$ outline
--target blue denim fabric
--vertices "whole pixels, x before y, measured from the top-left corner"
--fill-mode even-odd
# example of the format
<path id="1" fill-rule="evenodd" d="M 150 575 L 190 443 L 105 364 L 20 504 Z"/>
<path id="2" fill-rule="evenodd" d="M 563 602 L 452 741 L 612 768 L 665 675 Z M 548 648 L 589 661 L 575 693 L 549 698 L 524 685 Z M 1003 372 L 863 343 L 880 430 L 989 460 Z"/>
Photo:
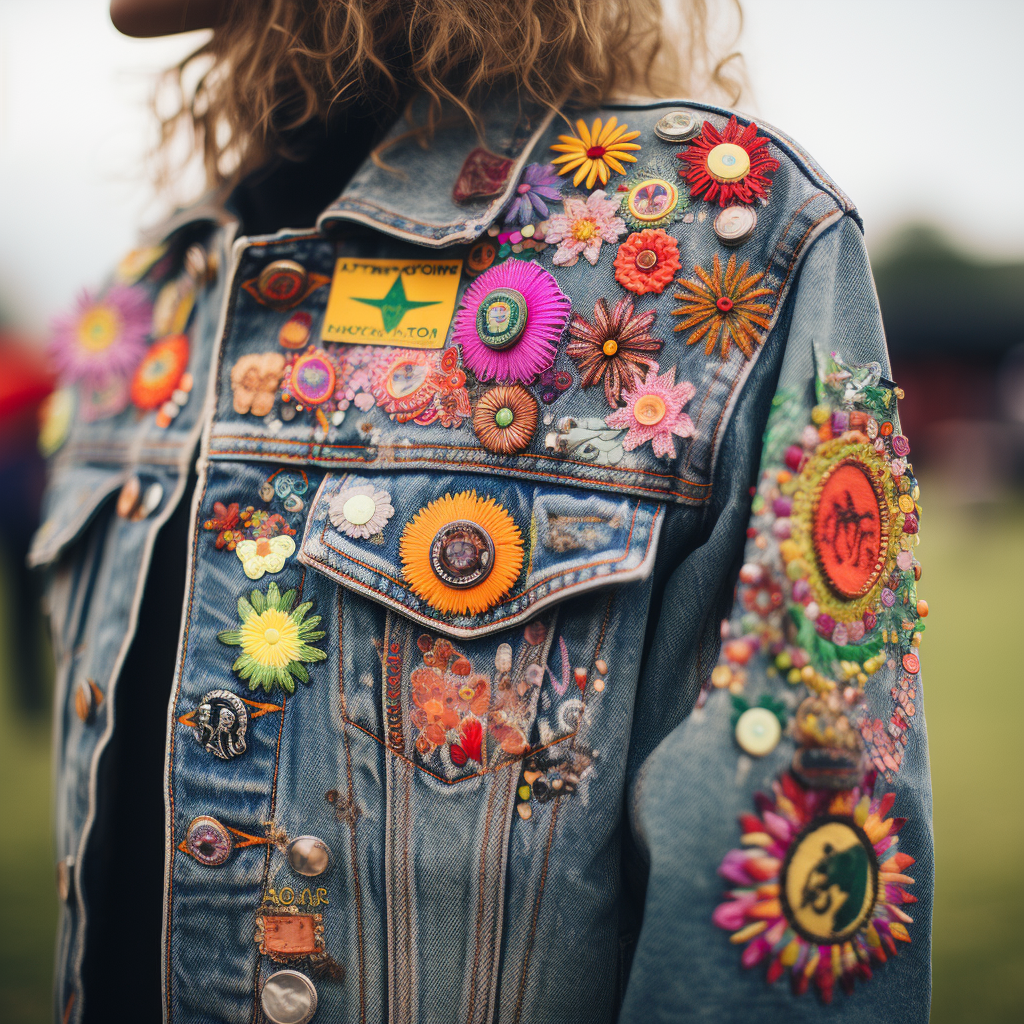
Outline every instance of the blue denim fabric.
<path id="1" fill-rule="evenodd" d="M 708 689 L 744 548 L 764 429 L 776 394 L 799 394 L 804 424 L 833 351 L 848 364 L 887 363 L 881 324 L 855 210 L 828 178 L 784 136 L 762 127 L 780 164 L 753 237 L 736 251 L 772 288 L 770 326 L 754 356 L 709 354 L 671 330 L 674 288 L 635 298 L 637 311 L 656 310 L 660 368 L 694 384 L 692 439 L 676 439 L 676 458 L 659 460 L 648 445 L 604 459 L 581 443 L 610 413 L 601 388 L 573 386 L 550 407 L 527 449 L 501 456 L 481 447 L 468 420 L 459 425 L 401 423 L 351 405 L 339 422 L 235 412 L 231 370 L 243 356 L 280 351 L 277 332 L 296 310 L 311 315 L 316 342 L 331 288 L 323 285 L 286 312 L 270 310 L 245 289 L 271 261 L 287 259 L 328 277 L 338 257 L 460 258 L 499 213 L 526 162 L 546 162 L 561 124 L 491 116 L 486 142 L 514 165 L 499 195 L 458 205 L 450 192 L 476 134 L 447 129 L 428 151 L 400 142 L 387 155 L 404 178 L 369 164 L 319 220 L 318 230 L 232 241 L 232 226 L 180 218 L 175 227 L 221 254 L 221 276 L 199 296 L 190 327 L 194 391 L 180 417 L 163 432 L 133 412 L 76 428 L 57 458 L 33 561 L 52 570 L 51 603 L 58 657 L 58 857 L 76 857 L 74 895 L 62 914 L 54 1008 L 77 1022 L 89 997 L 78 977 L 94 907 L 80 877 L 96 795 L 96 762 L 115 727 L 108 710 L 137 613 L 155 535 L 179 501 L 200 444 L 182 637 L 167 727 L 164 994 L 168 1022 L 257 1021 L 261 983 L 281 966 L 254 941 L 260 912 L 320 914 L 323 955 L 294 964 L 315 980 L 321 1022 L 517 1022 L 878 1020 L 922 1023 L 928 1016 L 931 879 L 930 795 L 923 714 L 919 712 L 898 775 L 875 792 L 896 791 L 895 814 L 908 817 L 899 848 L 916 858 L 912 941 L 850 996 L 838 992 L 831 1006 L 740 966 L 740 951 L 711 920 L 728 884 L 715 873 L 725 853 L 740 844 L 736 819 L 792 760 L 791 736 L 759 761 L 743 755 L 733 740 L 728 693 Z M 401 527 L 443 494 L 474 491 L 506 508 L 525 543 L 524 569 L 497 606 L 476 615 L 443 614 L 413 594 L 402 574 Z M 239 599 L 273 585 L 313 605 L 322 653 L 293 693 L 251 691 L 231 668 L 240 650 L 217 637 L 240 628 Z M 487 721 L 506 713 L 526 743 L 489 729 L 480 758 L 458 761 L 449 744 L 426 751 L 415 691 L 438 656 L 490 690 Z M 208 524 L 233 503 L 281 518 L 296 546 L 282 569 L 254 580 Z M 189 717 L 206 693 L 220 688 L 252 701 L 244 754 L 222 761 L 198 743 Z M 348 537 L 330 518 L 331 497 L 366 482 L 388 492 L 394 513 L 377 541 Z M 614 243 L 606 243 L 597 264 L 549 268 L 577 312 L 591 319 L 596 299 L 626 295 L 613 278 Z M 729 255 L 711 228 L 717 208 L 693 198 L 693 221 L 673 223 L 684 276 Z M 659 141 L 652 127 L 673 103 L 605 108 L 641 132 L 642 158 L 675 176 L 679 146 Z M 232 854 L 219 866 L 203 865 L 184 844 L 190 821 L 207 814 L 234 831 Z M 113 494 L 133 472 L 164 487 L 154 515 L 134 523 L 112 513 Z M 318 835 L 331 851 L 330 870 L 314 879 L 295 874 L 284 852 L 287 837 Z M 869 712 L 886 719 L 896 674 L 884 668 L 867 685 Z M 106 697 L 89 723 L 74 714 L 74 686 L 92 678 Z M 749 665 L 748 697 L 790 690 L 757 658 Z M 731 112 L 685 104 L 721 128 Z M 555 368 L 573 370 L 562 341 Z M 344 967 L 344 983 L 323 967 Z"/>

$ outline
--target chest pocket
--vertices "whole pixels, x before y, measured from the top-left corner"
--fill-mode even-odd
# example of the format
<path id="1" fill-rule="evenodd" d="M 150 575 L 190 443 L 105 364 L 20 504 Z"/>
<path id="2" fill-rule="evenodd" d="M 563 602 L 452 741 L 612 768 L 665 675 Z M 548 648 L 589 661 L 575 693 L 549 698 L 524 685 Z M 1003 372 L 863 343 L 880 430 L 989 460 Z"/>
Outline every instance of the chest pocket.
<path id="1" fill-rule="evenodd" d="M 548 487 L 490 476 L 393 473 L 374 476 L 327 474 L 312 505 L 299 555 L 300 562 L 339 585 L 341 657 L 346 719 L 446 783 L 472 777 L 556 744 L 578 730 L 589 686 L 603 687 L 600 652 L 608 622 L 607 600 L 618 586 L 645 579 L 651 571 L 665 507 L 645 500 Z"/>

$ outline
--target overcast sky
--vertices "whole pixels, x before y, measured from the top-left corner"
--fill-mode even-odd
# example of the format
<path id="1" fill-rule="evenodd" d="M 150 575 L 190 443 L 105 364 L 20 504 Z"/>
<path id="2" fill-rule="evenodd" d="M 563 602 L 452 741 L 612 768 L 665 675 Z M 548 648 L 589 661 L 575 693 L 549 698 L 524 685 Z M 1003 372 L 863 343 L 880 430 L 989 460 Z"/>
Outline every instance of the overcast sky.
<path id="1" fill-rule="evenodd" d="M 1024 204 L 1020 200 L 1024 151 L 1020 104 L 1024 98 L 1024 0 L 745 0 L 746 24 L 741 44 L 753 88 L 740 107 L 785 130 L 811 152 L 861 208 L 870 244 L 877 246 L 898 225 L 913 218 L 936 221 L 977 252 L 1024 257 Z M 95 284 L 115 259 L 130 247 L 137 224 L 156 212 L 140 160 L 153 134 L 147 103 L 154 73 L 196 46 L 197 36 L 135 42 L 118 35 L 106 17 L 107 0 L 0 0 L 0 302 L 19 325 L 36 332 L 86 284 Z"/>

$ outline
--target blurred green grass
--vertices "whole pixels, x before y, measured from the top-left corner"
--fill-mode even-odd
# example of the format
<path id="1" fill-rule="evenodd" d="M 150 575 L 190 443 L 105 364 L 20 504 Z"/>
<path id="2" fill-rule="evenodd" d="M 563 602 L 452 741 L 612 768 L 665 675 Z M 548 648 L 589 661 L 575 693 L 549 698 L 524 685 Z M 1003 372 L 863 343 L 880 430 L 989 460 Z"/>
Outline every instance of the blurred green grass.
<path id="1" fill-rule="evenodd" d="M 919 590 L 931 607 L 923 648 L 925 705 L 931 747 L 937 855 L 937 887 L 933 941 L 935 976 L 931 1024 L 1018 1024 L 1024 1017 L 1024 945 L 1019 924 L 1024 917 L 1024 677 L 1019 639 L 1024 581 L 1024 500 L 1017 496 L 983 508 L 958 507 L 949 491 L 925 481 L 921 554 L 924 570 Z M 7 886 L 0 904 L 0 1024 L 42 1024 L 50 1020 L 50 978 L 57 906 L 53 883 L 48 723 L 27 721 L 14 711 L 9 670 L 0 664 L 0 699 L 8 710 L 0 718 L 0 874 Z M 0 594 L 0 621 L 8 621 L 2 613 L 10 595 Z"/>

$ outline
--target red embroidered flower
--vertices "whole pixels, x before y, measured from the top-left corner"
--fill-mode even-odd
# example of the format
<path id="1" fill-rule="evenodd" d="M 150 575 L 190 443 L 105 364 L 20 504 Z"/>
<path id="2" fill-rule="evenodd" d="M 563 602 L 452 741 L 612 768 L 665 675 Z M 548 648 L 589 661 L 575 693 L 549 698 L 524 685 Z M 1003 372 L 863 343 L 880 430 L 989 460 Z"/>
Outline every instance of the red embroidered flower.
<path id="1" fill-rule="evenodd" d="M 637 294 L 654 293 L 659 295 L 681 267 L 677 241 L 662 229 L 646 229 L 630 235 L 619 247 L 614 263 L 616 280 L 626 289 Z"/>
<path id="2" fill-rule="evenodd" d="M 214 517 L 204 522 L 204 529 L 218 531 L 215 543 L 216 549 L 222 549 L 226 546 L 230 550 L 234 550 L 238 540 L 244 539 L 244 532 L 233 530 L 238 524 L 240 519 L 239 504 L 234 502 L 227 506 L 220 502 L 214 502 Z"/>
<path id="3" fill-rule="evenodd" d="M 634 315 L 632 298 L 622 297 L 610 314 L 605 298 L 598 299 L 594 308 L 594 323 L 576 313 L 570 327 L 570 342 L 565 351 L 579 366 L 581 386 L 586 387 L 603 382 L 606 399 L 611 408 L 616 408 L 624 388 L 634 388 L 647 368 L 658 367 L 654 357 L 663 344 L 648 333 L 656 314 L 653 310 Z"/>
<path id="4" fill-rule="evenodd" d="M 706 119 L 701 135 L 676 156 L 689 166 L 678 173 L 688 182 L 691 195 L 723 207 L 735 202 L 750 204 L 757 198 L 766 198 L 771 184 L 769 175 L 780 167 L 780 162 L 768 154 L 768 138 L 757 135 L 757 125 L 752 121 L 741 130 L 734 115 L 721 133 Z"/>

